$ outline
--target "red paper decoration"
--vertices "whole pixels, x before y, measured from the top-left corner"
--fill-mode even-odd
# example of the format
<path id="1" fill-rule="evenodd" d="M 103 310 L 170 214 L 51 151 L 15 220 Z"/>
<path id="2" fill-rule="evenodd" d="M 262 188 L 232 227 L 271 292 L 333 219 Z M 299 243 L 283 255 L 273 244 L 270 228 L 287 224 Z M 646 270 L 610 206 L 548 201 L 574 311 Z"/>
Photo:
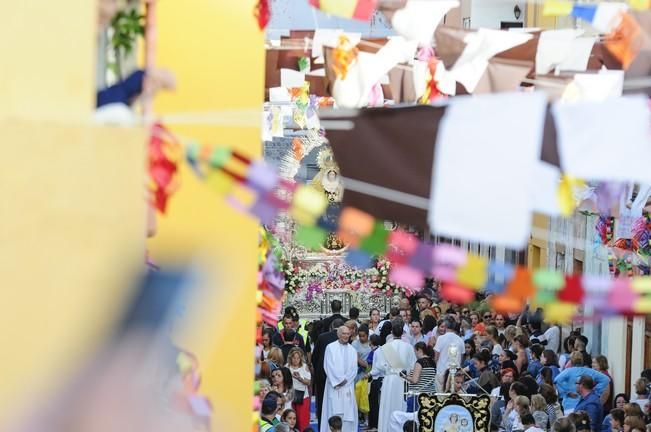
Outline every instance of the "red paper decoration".
<path id="1" fill-rule="evenodd" d="M 254 15 L 257 19 L 260 30 L 264 30 L 268 24 L 271 17 L 271 13 L 269 4 L 269 0 L 259 0 L 257 4 L 254 9 Z"/>

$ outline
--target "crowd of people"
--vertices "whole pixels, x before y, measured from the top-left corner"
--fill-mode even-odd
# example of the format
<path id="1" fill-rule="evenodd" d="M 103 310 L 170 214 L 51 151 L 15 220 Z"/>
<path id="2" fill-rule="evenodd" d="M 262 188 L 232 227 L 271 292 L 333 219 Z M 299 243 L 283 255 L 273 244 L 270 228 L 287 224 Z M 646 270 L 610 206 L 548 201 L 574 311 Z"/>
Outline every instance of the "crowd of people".
<path id="1" fill-rule="evenodd" d="M 417 395 L 421 393 L 456 393 L 466 397 L 490 395 L 490 431 L 507 432 L 570 432 L 581 431 L 604 432 L 651 432 L 650 370 L 645 370 L 637 381 L 632 395 L 615 394 L 607 357 L 589 354 L 590 341 L 578 331 L 545 323 L 541 310 L 526 310 L 519 314 L 502 314 L 492 311 L 485 300 L 469 306 L 433 303 L 431 296 L 422 294 L 417 297 L 405 298 L 383 318 L 377 309 L 371 310 L 367 319 L 360 319 L 358 308 L 350 308 L 349 317 L 343 317 L 341 301 L 335 300 L 331 302 L 332 316 L 309 323 L 301 320 L 294 308 L 288 307 L 277 328 L 264 328 L 262 342 L 257 351 L 257 377 L 262 401 L 260 430 L 311 432 L 316 424 L 320 432 L 342 431 L 395 432 L 418 430 Z M 315 399 L 315 418 L 311 417 L 311 396 Z"/>

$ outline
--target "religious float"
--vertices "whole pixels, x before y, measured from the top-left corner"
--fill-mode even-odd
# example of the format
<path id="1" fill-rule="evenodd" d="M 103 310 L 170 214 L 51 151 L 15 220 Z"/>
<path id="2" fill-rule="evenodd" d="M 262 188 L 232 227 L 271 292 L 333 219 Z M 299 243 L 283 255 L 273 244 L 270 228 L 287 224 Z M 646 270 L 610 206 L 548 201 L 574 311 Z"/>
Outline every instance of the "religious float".
<path id="1" fill-rule="evenodd" d="M 401 288 L 389 283 L 389 261 L 378 260 L 372 268 L 360 269 L 346 263 L 345 254 L 347 247 L 333 232 L 329 233 L 319 251 L 311 251 L 301 246 L 296 240 L 297 233 L 295 221 L 286 213 L 281 213 L 271 225 L 265 227 L 277 240 L 278 250 L 285 279 L 285 297 L 283 307 L 294 306 L 302 319 L 313 320 L 332 314 L 330 303 L 336 299 L 342 301 L 343 313 L 347 314 L 351 307 L 359 308 L 361 317 L 368 316 L 370 309 L 377 308 L 383 316 L 399 302 Z M 310 183 L 318 190 L 325 194 L 335 219 L 344 193 L 339 168 L 325 139 L 315 130 L 295 131 L 294 136 L 279 137 L 265 142 L 264 155 L 267 162 L 278 167 L 282 178 L 292 181 L 299 180 Z M 390 230 L 397 227 L 388 221 L 385 226 Z"/>

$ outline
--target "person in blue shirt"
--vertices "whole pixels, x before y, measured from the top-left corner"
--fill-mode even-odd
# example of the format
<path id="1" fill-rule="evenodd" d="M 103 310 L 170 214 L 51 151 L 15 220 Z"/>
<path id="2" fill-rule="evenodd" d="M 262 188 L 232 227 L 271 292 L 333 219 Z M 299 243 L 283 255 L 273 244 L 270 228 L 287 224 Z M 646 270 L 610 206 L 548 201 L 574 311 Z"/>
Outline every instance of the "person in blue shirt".
<path id="1" fill-rule="evenodd" d="M 588 375 L 582 375 L 576 382 L 576 390 L 580 397 L 579 401 L 576 406 L 575 411 L 583 411 L 587 412 L 590 419 L 590 430 L 599 432 L 603 418 L 603 406 L 598 395 L 595 391 L 595 381 Z"/>
<path id="2" fill-rule="evenodd" d="M 531 347 L 530 351 L 532 356 L 532 360 L 530 362 L 528 366 L 527 371 L 532 377 L 537 378 L 542 370 L 543 366 L 541 362 L 541 358 L 543 351 L 542 345 L 536 344 Z"/>
<path id="3" fill-rule="evenodd" d="M 583 354 L 579 352 L 574 352 L 571 356 L 572 366 L 562 371 L 556 378 L 554 382 L 561 398 L 563 409 L 566 415 L 575 410 L 580 398 L 577 392 L 576 384 L 580 377 L 584 375 L 591 377 L 595 383 L 595 387 L 594 391 L 598 398 L 608 387 L 610 380 L 606 375 L 587 367 L 583 367 Z"/>

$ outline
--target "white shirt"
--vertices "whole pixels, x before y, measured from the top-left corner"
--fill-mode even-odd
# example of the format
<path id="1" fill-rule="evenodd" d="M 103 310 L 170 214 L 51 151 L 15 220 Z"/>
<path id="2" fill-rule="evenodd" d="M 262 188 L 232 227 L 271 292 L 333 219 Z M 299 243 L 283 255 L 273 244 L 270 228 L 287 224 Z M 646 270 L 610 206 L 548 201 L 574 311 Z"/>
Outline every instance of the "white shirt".
<path id="1" fill-rule="evenodd" d="M 410 337 L 409 333 L 403 333 L 403 334 L 400 339 L 405 342 L 411 344 L 411 335 Z M 386 338 L 386 343 L 388 343 L 394 340 L 394 336 L 391 334 L 389 334 Z"/>
<path id="2" fill-rule="evenodd" d="M 501 345 L 499 344 L 495 344 L 493 347 L 492 351 L 492 355 L 501 355 L 504 351 Z"/>
<path id="3" fill-rule="evenodd" d="M 415 345 L 419 342 L 423 342 L 426 344 L 427 344 L 429 339 L 424 335 L 421 334 L 417 336 L 410 335 L 410 341 L 411 345 Z"/>
<path id="4" fill-rule="evenodd" d="M 305 392 L 305 398 L 309 398 L 307 386 L 306 386 L 301 382 L 293 377 L 294 372 L 298 372 L 300 376 L 304 379 L 309 380 L 311 379 L 311 374 L 309 370 L 304 363 L 300 368 L 296 368 L 289 366 L 288 367 L 291 373 L 293 378 L 293 388 L 296 390 Z"/>
<path id="5" fill-rule="evenodd" d="M 451 331 L 447 333 L 438 337 L 435 345 L 434 350 L 439 353 L 439 356 L 437 364 L 437 372 L 440 373 L 448 370 L 448 362 L 449 364 L 448 351 L 450 346 L 457 346 L 457 353 L 455 361 L 458 366 L 460 366 L 463 353 L 465 352 L 465 345 L 463 339 Z"/>
<path id="6" fill-rule="evenodd" d="M 552 326 L 543 334 L 544 340 L 548 342 L 545 348 L 553 351 L 557 353 L 560 346 L 560 328 L 557 326 Z"/>
<path id="7" fill-rule="evenodd" d="M 544 430 L 539 428 L 535 426 L 533 426 L 525 430 L 525 432 L 545 432 Z"/>

